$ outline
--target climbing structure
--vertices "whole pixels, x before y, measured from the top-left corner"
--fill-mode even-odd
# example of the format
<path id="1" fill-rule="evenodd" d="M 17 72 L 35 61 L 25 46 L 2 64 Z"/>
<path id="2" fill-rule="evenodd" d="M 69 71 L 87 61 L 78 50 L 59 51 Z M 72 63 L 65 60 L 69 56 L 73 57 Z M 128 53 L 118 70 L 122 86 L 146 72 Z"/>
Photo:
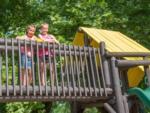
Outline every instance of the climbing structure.
<path id="1" fill-rule="evenodd" d="M 148 58 L 150 54 L 149 50 L 148 50 L 129 38 L 122 34 L 118 32 L 86 28 L 80 28 L 76 35 L 73 46 L 60 44 L 40 42 L 22 40 L 10 39 L 0 39 L 0 102 L 23 101 L 47 101 L 52 102 L 58 100 L 63 100 L 71 102 L 71 113 L 83 113 L 84 109 L 88 107 L 94 106 L 100 109 L 101 113 L 138 113 L 144 109 L 149 108 L 150 103 L 150 91 L 149 87 L 150 83 L 150 71 L 149 69 L 150 61 Z M 33 55 L 31 56 L 32 66 L 32 83 L 29 83 L 28 69 L 25 67 L 26 75 L 26 85 L 22 84 L 21 49 L 22 47 L 25 48 L 25 54 L 29 47 Z M 39 53 L 40 48 L 44 53 L 46 47 L 49 52 L 48 59 L 43 56 L 42 60 L 45 66 L 49 67 L 44 69 L 44 78 L 45 86 L 41 82 L 41 73 Z M 143 79 L 144 75 L 148 77 L 147 89 L 142 89 L 136 87 L 142 79 Z M 27 56 L 25 60 L 27 66 Z M 135 79 L 136 82 L 132 83 Z M 53 55 L 50 54 L 51 51 Z"/>

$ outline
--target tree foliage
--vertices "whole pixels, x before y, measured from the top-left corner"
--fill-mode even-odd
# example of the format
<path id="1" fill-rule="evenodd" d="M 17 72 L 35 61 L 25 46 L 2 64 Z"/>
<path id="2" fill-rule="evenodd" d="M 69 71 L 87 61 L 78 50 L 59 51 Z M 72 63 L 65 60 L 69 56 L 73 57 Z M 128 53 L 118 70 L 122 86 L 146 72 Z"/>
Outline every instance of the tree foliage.
<path id="1" fill-rule="evenodd" d="M 38 27 L 42 22 L 46 22 L 50 24 L 50 32 L 56 36 L 60 42 L 65 43 L 71 43 L 73 39 L 75 33 L 79 26 L 93 27 L 105 29 L 116 30 L 121 32 L 131 37 L 148 48 L 150 48 L 150 2 L 149 0 L 0 0 L 0 37 L 5 37 L 10 38 L 15 37 L 18 35 L 24 34 L 25 29 L 27 25 L 33 23 Z M 10 103 L 5 105 L 1 105 L 0 111 L 6 111 L 9 113 L 23 113 L 26 109 L 29 113 L 35 108 L 39 109 L 40 113 L 45 112 L 41 110 L 43 108 L 43 104 L 39 103 L 18 103 L 12 104 Z M 65 111 L 68 104 L 66 103 L 55 103 L 53 106 L 53 113 L 64 112 L 71 112 L 69 111 Z M 87 113 L 91 113 L 90 110 L 86 110 Z M 37 32 L 38 34 L 38 29 Z"/>

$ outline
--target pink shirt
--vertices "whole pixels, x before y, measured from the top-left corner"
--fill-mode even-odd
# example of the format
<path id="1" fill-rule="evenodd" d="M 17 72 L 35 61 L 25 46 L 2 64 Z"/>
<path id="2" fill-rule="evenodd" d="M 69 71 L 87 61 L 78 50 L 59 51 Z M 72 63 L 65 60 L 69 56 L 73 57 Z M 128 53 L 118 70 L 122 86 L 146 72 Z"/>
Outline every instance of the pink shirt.
<path id="1" fill-rule="evenodd" d="M 23 35 L 23 36 L 16 37 L 16 39 L 24 40 L 31 41 L 29 40 L 35 41 L 36 40 L 36 36 L 34 36 L 31 38 L 30 39 L 27 35 Z M 26 48 L 27 52 L 27 55 L 30 56 L 31 54 L 31 48 L 29 47 Z M 21 53 L 25 53 L 25 46 L 21 46 L 21 47 L 20 50 L 21 48 Z"/>
<path id="2" fill-rule="evenodd" d="M 49 43 L 55 42 L 55 40 L 54 36 L 50 35 L 45 35 L 39 34 L 39 38 L 46 42 L 51 42 Z M 48 48 L 44 48 L 44 50 L 41 48 L 39 48 L 39 57 L 43 57 L 43 55 L 47 55 L 47 57 L 49 53 L 48 52 Z M 50 50 L 50 56 L 54 56 L 52 55 L 54 54 L 52 50 Z"/>

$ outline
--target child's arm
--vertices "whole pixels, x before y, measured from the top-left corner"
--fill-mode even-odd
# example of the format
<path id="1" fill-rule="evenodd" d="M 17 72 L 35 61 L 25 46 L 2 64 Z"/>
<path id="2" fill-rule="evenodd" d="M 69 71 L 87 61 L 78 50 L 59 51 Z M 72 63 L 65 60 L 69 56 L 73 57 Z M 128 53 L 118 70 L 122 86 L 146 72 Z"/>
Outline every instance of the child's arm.
<path id="1" fill-rule="evenodd" d="M 59 44 L 59 42 L 56 38 L 55 36 L 51 35 L 51 36 L 53 39 L 55 43 Z"/>

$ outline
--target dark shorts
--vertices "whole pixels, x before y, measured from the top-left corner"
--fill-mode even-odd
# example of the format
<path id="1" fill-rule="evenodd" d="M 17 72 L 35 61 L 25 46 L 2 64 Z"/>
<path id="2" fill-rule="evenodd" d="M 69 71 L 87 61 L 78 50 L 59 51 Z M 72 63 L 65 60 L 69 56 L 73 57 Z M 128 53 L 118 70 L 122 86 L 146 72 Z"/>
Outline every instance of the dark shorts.
<path id="1" fill-rule="evenodd" d="M 21 67 L 24 68 L 31 69 L 32 67 L 32 62 L 31 57 L 26 56 L 25 54 L 21 54 Z"/>
<path id="2" fill-rule="evenodd" d="M 45 55 L 45 62 L 48 63 L 49 63 L 49 56 L 47 55 Z M 44 57 L 43 56 L 38 58 L 41 60 L 39 61 L 44 62 Z M 53 62 L 53 57 L 51 57 L 51 62 Z"/>

